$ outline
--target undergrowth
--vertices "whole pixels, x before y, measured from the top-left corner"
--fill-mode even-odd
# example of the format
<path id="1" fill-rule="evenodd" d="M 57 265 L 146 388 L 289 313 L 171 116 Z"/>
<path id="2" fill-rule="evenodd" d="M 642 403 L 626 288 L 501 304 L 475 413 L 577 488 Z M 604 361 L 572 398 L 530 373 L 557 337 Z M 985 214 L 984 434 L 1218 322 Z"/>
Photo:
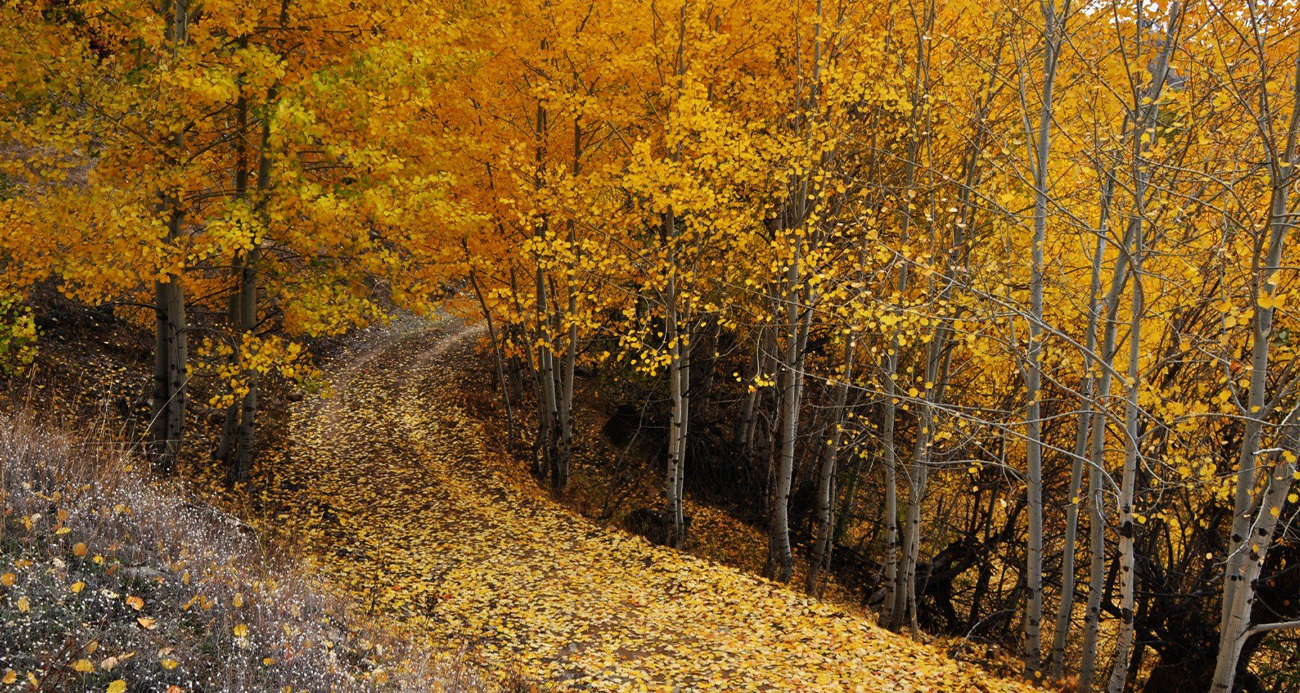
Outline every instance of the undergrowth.
<path id="1" fill-rule="evenodd" d="M 190 500 L 179 486 L 155 479 L 144 465 L 103 439 L 82 440 L 38 427 L 28 419 L 0 416 L 0 682 L 0 690 L 141 692 L 220 691 L 424 691 L 454 693 L 493 690 L 460 655 L 428 651 L 357 611 L 303 574 L 237 518 Z"/>

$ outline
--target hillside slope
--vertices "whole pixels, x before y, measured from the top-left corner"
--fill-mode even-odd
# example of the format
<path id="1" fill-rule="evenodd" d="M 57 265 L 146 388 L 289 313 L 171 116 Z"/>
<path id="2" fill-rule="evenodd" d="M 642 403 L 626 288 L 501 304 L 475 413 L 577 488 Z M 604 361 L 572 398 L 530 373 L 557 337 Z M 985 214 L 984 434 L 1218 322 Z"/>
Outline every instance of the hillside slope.
<path id="1" fill-rule="evenodd" d="M 235 517 L 192 500 L 181 483 L 159 480 L 136 458 L 94 433 L 62 434 L 0 412 L 0 690 L 141 693 L 227 692 L 482 693 L 497 691 L 451 649 L 426 647 L 392 635 L 384 619 L 362 617 L 353 605 L 324 590 Z"/>
<path id="2" fill-rule="evenodd" d="M 469 418 L 455 399 L 450 364 L 466 357 L 479 332 L 447 323 L 434 327 L 412 327 L 380 336 L 338 361 L 332 376 L 334 396 L 303 401 L 295 413 L 290 450 L 261 494 L 269 523 L 291 532 L 323 572 L 373 608 L 395 615 L 437 641 L 459 640 L 477 648 L 484 659 L 566 690 L 969 691 L 1028 691 L 1024 684 L 996 679 L 834 607 L 736 570 L 648 544 L 645 540 L 589 522 L 549 500 L 520 469 L 484 449 L 482 424 Z"/>

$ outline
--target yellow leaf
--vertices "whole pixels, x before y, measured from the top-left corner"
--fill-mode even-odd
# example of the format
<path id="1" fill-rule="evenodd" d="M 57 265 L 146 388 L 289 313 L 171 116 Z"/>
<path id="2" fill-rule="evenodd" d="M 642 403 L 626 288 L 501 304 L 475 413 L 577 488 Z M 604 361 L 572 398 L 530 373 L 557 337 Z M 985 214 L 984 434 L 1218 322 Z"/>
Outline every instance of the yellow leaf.
<path id="1" fill-rule="evenodd" d="M 79 659 L 73 663 L 72 668 L 76 671 L 82 673 L 94 672 L 94 665 L 89 660 L 83 659 Z"/>
<path id="2" fill-rule="evenodd" d="M 148 617 L 139 617 L 137 620 L 138 624 L 143 628 L 147 630 L 153 630 L 157 628 L 156 619 Z"/>
<path id="3" fill-rule="evenodd" d="M 86 544 L 79 542 L 73 546 L 73 554 L 78 557 L 84 557 L 87 553 L 87 548 Z"/>
<path id="4" fill-rule="evenodd" d="M 123 679 L 118 679 L 109 684 L 106 690 L 106 693 L 124 693 L 127 687 L 126 683 Z"/>
<path id="5" fill-rule="evenodd" d="M 19 611 L 25 613 L 30 611 L 30 603 L 27 597 L 21 597 L 17 603 L 17 607 Z"/>
<path id="6" fill-rule="evenodd" d="M 17 682 L 17 674 L 11 669 L 7 669 L 2 677 L 0 677 L 0 681 L 6 685 L 11 685 Z"/>
<path id="7" fill-rule="evenodd" d="M 126 603 L 132 608 L 137 611 L 141 610 L 144 604 L 143 599 L 135 596 L 128 596 L 126 599 Z"/>
<path id="8" fill-rule="evenodd" d="M 163 668 L 167 670 L 171 670 L 175 669 L 178 665 L 178 661 L 171 659 L 164 659 L 159 663 Z"/>
<path id="9" fill-rule="evenodd" d="M 0 585 L 7 587 L 14 585 L 17 577 L 11 572 L 7 572 L 0 576 Z"/>
<path id="10" fill-rule="evenodd" d="M 83 581 L 77 581 L 70 586 L 70 590 L 74 593 L 80 593 L 84 589 L 85 585 Z"/>
<path id="11" fill-rule="evenodd" d="M 239 624 L 233 627 L 233 632 L 236 637 L 242 638 L 247 636 L 248 632 L 247 626 L 244 624 Z"/>

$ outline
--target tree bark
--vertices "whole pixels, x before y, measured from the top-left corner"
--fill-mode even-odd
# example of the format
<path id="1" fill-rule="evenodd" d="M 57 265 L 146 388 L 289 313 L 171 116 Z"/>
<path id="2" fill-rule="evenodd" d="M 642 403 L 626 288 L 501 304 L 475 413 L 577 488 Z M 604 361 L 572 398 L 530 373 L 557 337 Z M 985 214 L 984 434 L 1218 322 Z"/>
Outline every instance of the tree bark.
<path id="1" fill-rule="evenodd" d="M 155 281 L 155 329 L 154 384 L 150 439 L 156 467 L 163 473 L 171 473 L 174 469 L 182 448 L 186 411 L 186 394 L 188 355 L 185 301 L 180 275 L 167 275 Z M 162 211 L 168 216 L 168 243 L 177 243 L 181 240 L 185 211 L 178 192 L 162 190 L 160 194 Z M 174 51 L 186 42 L 190 0 L 174 0 L 168 35 Z M 179 154 L 187 148 L 183 129 L 172 136 L 172 145 Z"/>
<path id="2" fill-rule="evenodd" d="M 685 526 L 683 509 L 685 456 L 687 447 L 690 406 L 690 389 L 689 385 L 690 359 L 689 327 L 682 324 L 683 313 L 679 305 L 681 300 L 678 274 L 676 270 L 677 254 L 670 251 L 670 262 L 673 266 L 667 281 L 665 300 L 665 331 L 670 357 L 668 373 L 672 408 L 669 434 L 668 459 L 665 474 L 666 509 L 665 514 L 666 543 L 675 548 L 683 547 L 685 540 Z M 663 215 L 664 239 L 670 244 L 675 243 L 677 235 L 674 211 L 670 206 Z"/>
<path id="3" fill-rule="evenodd" d="M 1255 583 L 1263 564 L 1277 519 L 1273 512 L 1281 508 L 1290 487 L 1297 445 L 1294 409 L 1288 417 L 1283 453 L 1263 499 L 1256 505 L 1252 493 L 1265 473 L 1257 462 L 1264 425 L 1272 407 L 1266 400 L 1267 380 L 1275 307 L 1264 299 L 1276 294 L 1286 238 L 1294 221 L 1295 212 L 1290 210 L 1290 190 L 1298 175 L 1295 170 L 1298 138 L 1300 134 L 1300 62 L 1300 50 L 1295 62 L 1293 85 L 1293 106 L 1285 143 L 1270 165 L 1272 188 L 1267 228 L 1269 234 L 1265 257 L 1254 262 L 1256 308 L 1252 326 L 1251 374 L 1247 405 L 1242 413 L 1245 423 L 1237 469 L 1229 552 L 1226 563 L 1220 624 L 1220 644 L 1211 693 L 1227 693 L 1231 691 L 1239 666 L 1239 658 L 1249 625 L 1256 589 Z"/>
<path id="4" fill-rule="evenodd" d="M 1089 291 L 1088 314 L 1083 357 L 1085 370 L 1082 379 L 1076 437 L 1071 459 L 1071 473 L 1065 508 L 1066 522 L 1062 552 L 1062 585 L 1053 638 L 1049 675 L 1058 679 L 1064 675 L 1065 653 L 1074 605 L 1076 548 L 1084 468 L 1087 457 L 1093 409 L 1096 405 L 1094 397 L 1096 359 L 1095 355 L 1098 320 L 1098 299 L 1104 250 L 1104 240 L 1099 233 L 1094 250 Z M 1103 197 L 1100 228 L 1105 228 L 1110 195 L 1108 185 Z"/>
<path id="5" fill-rule="evenodd" d="M 781 418 L 780 447 L 769 516 L 769 550 L 766 573 L 769 578 L 787 583 L 793 575 L 793 556 L 789 533 L 789 499 L 792 485 L 800 409 L 802 400 L 804 347 L 811 318 L 811 307 L 800 307 L 802 274 L 802 241 L 796 237 L 793 253 L 786 276 L 786 290 L 784 311 L 786 334 L 785 352 L 782 366 L 780 403 L 782 408 Z"/>
<path id="6" fill-rule="evenodd" d="M 1031 256 L 1031 313 L 1029 321 L 1029 339 L 1025 379 L 1027 403 L 1026 420 L 1027 481 L 1026 485 L 1028 528 L 1025 581 L 1027 593 L 1023 638 L 1023 656 L 1027 673 L 1038 672 L 1041 662 L 1042 580 L 1043 534 L 1042 481 L 1041 401 L 1043 309 L 1043 273 L 1048 195 L 1048 179 L 1053 111 L 1053 94 L 1061 43 L 1070 10 L 1070 1 L 1066 0 L 1061 17 L 1056 16 L 1055 0 L 1040 3 L 1044 19 L 1045 56 L 1043 66 L 1043 82 L 1034 161 L 1035 206 Z"/>
<path id="7" fill-rule="evenodd" d="M 852 374 L 855 340 L 851 335 L 845 345 L 844 366 L 840 381 L 837 386 L 833 408 L 829 424 L 830 430 L 829 442 L 825 446 L 818 474 L 817 497 L 817 530 L 813 554 L 810 561 L 805 586 L 806 591 L 815 595 L 819 593 L 818 582 L 822 570 L 829 569 L 829 565 L 835 521 L 834 514 L 834 482 L 841 442 L 844 416 Z"/>

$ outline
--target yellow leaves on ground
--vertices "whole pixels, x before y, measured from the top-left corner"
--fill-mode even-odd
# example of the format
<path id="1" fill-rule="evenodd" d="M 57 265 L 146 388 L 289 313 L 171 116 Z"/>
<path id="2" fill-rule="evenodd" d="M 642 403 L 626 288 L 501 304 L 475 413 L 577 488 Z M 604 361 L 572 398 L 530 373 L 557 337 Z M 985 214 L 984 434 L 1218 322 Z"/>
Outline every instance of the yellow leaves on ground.
<path id="1" fill-rule="evenodd" d="M 878 691 L 1027 691 L 1023 684 L 993 679 L 930 648 L 884 631 L 859 616 L 734 569 L 649 544 L 642 539 L 593 523 L 554 504 L 523 472 L 483 447 L 483 430 L 455 402 L 454 372 L 445 365 L 472 343 L 473 330 L 442 337 L 423 330 L 348 358 L 349 367 L 335 375 L 336 397 L 304 402 L 295 414 L 294 445 L 266 494 L 268 505 L 331 582 L 342 586 L 365 604 L 401 619 L 435 643 L 466 642 L 499 671 L 517 667 L 529 678 L 554 683 L 559 690 L 634 691 L 676 687 L 682 690 Z"/>

